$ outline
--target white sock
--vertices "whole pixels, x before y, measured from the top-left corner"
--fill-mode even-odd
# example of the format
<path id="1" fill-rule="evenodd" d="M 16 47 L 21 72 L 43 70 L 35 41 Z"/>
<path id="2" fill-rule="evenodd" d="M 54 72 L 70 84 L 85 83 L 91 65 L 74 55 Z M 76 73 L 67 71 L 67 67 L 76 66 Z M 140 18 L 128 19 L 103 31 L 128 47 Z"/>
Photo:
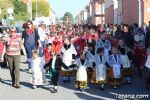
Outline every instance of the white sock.
<path id="1" fill-rule="evenodd" d="M 58 87 L 59 86 L 54 86 L 54 90 L 55 88 L 57 91 Z"/>
<path id="2" fill-rule="evenodd" d="M 101 87 L 104 88 L 104 84 L 101 84 Z"/>

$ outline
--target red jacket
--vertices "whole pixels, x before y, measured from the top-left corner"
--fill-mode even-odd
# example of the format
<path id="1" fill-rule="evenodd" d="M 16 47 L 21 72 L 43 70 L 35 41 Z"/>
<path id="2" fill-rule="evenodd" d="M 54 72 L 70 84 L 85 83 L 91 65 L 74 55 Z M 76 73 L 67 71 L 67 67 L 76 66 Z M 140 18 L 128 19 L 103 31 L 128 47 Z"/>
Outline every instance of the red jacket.
<path id="1" fill-rule="evenodd" d="M 146 59 L 146 50 L 143 48 L 141 48 L 137 47 L 133 49 L 133 59 L 137 65 L 138 64 L 140 65 L 137 67 L 144 67 Z"/>
<path id="2" fill-rule="evenodd" d="M 45 61 L 50 61 L 50 60 L 52 57 L 51 51 L 53 50 L 48 50 L 48 48 L 45 48 L 44 51 L 45 57 Z"/>
<path id="3" fill-rule="evenodd" d="M 62 46 L 63 46 L 63 39 L 59 40 L 58 39 L 56 36 L 55 39 L 53 43 L 53 50 L 54 50 L 56 54 L 60 54 Z"/>

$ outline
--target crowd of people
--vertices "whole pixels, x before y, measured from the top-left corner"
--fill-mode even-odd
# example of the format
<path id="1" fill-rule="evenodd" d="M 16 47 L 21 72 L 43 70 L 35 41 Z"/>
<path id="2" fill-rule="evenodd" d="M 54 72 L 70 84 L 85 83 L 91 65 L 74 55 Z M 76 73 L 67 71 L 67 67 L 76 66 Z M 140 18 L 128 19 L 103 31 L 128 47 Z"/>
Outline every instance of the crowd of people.
<path id="1" fill-rule="evenodd" d="M 50 81 L 54 86 L 52 93 L 56 93 L 58 86 L 58 82 L 60 75 L 65 85 L 69 82 L 74 82 L 70 77 L 76 77 L 75 86 L 79 89 L 83 90 L 87 88 L 89 83 L 95 84 L 99 84 L 101 89 L 104 90 L 105 88 L 105 84 L 109 84 L 113 86 L 114 90 L 121 86 L 121 84 L 131 84 L 133 75 L 137 75 L 137 77 L 141 79 L 144 77 L 145 79 L 145 70 L 148 70 L 145 81 L 145 89 L 149 88 L 148 86 L 150 82 L 150 25 L 145 25 L 145 24 L 141 27 L 138 26 L 138 24 L 130 25 L 125 24 L 117 25 L 109 24 L 111 25 L 99 25 L 95 26 L 91 25 L 81 25 L 61 24 L 46 26 L 43 22 L 38 26 L 34 26 L 30 20 L 23 24 L 24 31 L 21 36 L 16 35 L 16 31 L 14 28 L 10 29 L 10 36 L 5 37 L 2 31 L 0 38 L 0 50 L 1 62 L 3 62 L 5 57 L 8 64 L 10 70 L 12 81 L 12 86 L 20 89 L 19 78 L 19 64 L 20 62 L 21 48 L 26 60 L 27 58 L 28 67 L 28 71 L 31 75 L 31 80 L 34 90 L 39 85 L 44 85 L 46 79 L 45 74 L 49 74 Z M 41 59 L 44 58 L 44 61 Z"/>

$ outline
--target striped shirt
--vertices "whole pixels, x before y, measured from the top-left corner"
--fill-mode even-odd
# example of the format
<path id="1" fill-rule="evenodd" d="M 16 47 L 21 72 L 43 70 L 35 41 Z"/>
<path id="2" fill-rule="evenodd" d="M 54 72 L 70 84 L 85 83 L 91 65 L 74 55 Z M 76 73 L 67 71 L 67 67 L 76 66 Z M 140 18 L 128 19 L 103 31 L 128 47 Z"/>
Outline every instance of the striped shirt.
<path id="1" fill-rule="evenodd" d="M 1 57 L 3 52 L 4 46 L 4 41 L 0 39 L 0 57 Z"/>
<path id="2" fill-rule="evenodd" d="M 22 41 L 21 37 L 17 35 L 14 37 L 8 37 L 4 38 L 4 39 L 6 43 L 6 54 L 9 55 L 20 55 L 21 46 L 23 42 Z"/>

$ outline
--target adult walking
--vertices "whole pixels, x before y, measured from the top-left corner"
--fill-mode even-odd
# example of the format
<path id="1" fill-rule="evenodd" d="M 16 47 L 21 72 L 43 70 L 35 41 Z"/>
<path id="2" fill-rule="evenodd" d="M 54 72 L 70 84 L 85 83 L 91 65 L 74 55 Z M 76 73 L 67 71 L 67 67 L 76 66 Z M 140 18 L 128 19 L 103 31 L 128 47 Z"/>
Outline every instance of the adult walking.
<path id="1" fill-rule="evenodd" d="M 5 42 L 5 46 L 4 47 L 2 56 L 1 60 L 3 61 L 4 56 L 5 52 L 7 57 L 10 70 L 11 77 L 12 81 L 12 86 L 16 88 L 20 88 L 19 80 L 20 78 L 19 66 L 20 62 L 20 58 L 21 52 L 20 54 L 21 48 L 25 56 L 25 61 L 26 59 L 26 52 L 24 47 L 23 44 L 21 37 L 16 34 L 16 29 L 12 28 L 14 29 L 10 29 L 10 37 L 8 37 L 4 38 Z"/>
<path id="2" fill-rule="evenodd" d="M 39 38 L 40 36 L 40 42 L 42 47 L 40 48 L 39 49 L 39 56 L 42 57 L 44 56 L 43 48 L 47 47 L 46 46 L 46 40 L 45 42 L 46 36 L 46 25 L 43 23 L 41 23 L 38 28 Z"/>
<path id="3" fill-rule="evenodd" d="M 31 72 L 31 67 L 32 55 L 32 51 L 38 48 L 38 46 L 41 47 L 41 45 L 39 35 L 37 29 L 34 28 L 32 21 L 28 20 L 30 21 L 27 21 L 27 27 L 25 27 L 25 29 L 22 34 L 22 37 L 24 44 L 27 54 L 27 59 L 29 71 L 30 74 Z"/>

